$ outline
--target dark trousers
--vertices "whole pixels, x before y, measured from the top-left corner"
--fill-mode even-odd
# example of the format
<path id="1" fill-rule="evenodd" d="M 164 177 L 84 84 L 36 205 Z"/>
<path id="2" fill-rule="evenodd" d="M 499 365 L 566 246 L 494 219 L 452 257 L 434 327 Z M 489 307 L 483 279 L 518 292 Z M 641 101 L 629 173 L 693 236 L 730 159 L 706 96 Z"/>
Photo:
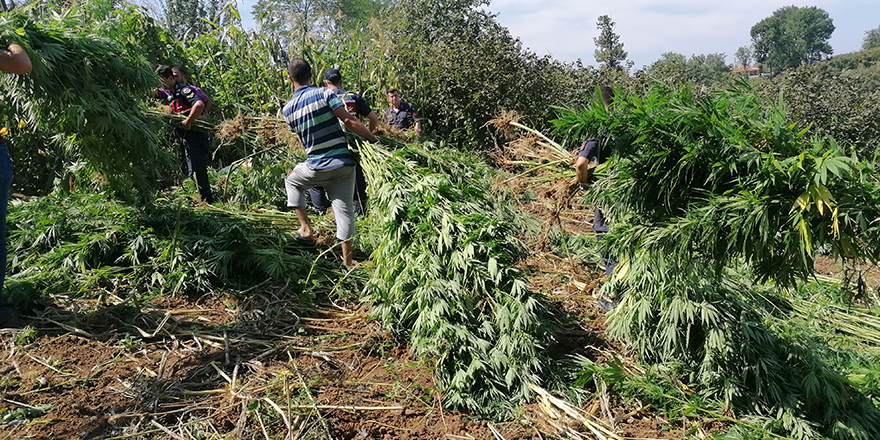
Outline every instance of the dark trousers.
<path id="1" fill-rule="evenodd" d="M 601 209 L 595 207 L 594 211 L 593 228 L 597 235 L 597 239 L 602 239 L 604 233 L 609 232 L 608 221 Z M 606 276 L 611 275 L 618 263 L 615 257 L 608 255 L 602 255 L 601 260 L 605 265 L 605 272 Z"/>
<path id="2" fill-rule="evenodd" d="M 0 241 L 2 241 L 2 246 L 0 246 L 0 262 L 2 262 L 2 272 L 0 272 L 0 307 L 5 304 L 2 293 L 3 288 L 5 281 L 5 275 L 7 263 L 6 220 L 11 183 L 13 175 L 13 170 L 10 155 L 6 143 L 0 141 L 0 211 L 4 220 L 0 224 Z"/>
<path id="3" fill-rule="evenodd" d="M 213 199 L 207 172 L 207 167 L 210 151 L 210 143 L 207 134 L 199 131 L 176 128 L 176 134 L 183 148 L 185 154 L 187 170 L 187 175 L 191 177 L 194 176 L 198 187 L 201 199 L 206 203 L 212 203 Z"/>
<path id="4" fill-rule="evenodd" d="M 366 191 L 367 185 L 364 173 L 362 167 L 358 164 L 355 168 L 355 186 L 354 203 L 356 215 L 364 215 L 366 211 L 367 196 Z M 309 189 L 309 194 L 312 204 L 316 211 L 325 212 L 330 206 L 330 202 L 323 187 L 314 187 Z"/>

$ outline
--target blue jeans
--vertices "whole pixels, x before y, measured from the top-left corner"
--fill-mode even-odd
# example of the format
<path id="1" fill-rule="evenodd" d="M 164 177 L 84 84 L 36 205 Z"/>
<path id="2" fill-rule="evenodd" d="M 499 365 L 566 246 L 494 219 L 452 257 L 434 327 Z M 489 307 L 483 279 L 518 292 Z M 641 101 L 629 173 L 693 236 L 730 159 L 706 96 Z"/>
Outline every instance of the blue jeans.
<path id="1" fill-rule="evenodd" d="M 7 146 L 5 142 L 0 141 L 0 210 L 2 213 L 3 220 L 0 224 L 0 240 L 2 240 L 2 246 L 0 246 L 0 262 L 2 262 L 2 272 L 0 272 L 0 292 L 2 292 L 5 280 L 5 275 L 7 263 L 6 232 L 6 220 L 8 204 L 13 173 L 11 158 Z M 0 305 L 3 304 L 2 294 L 0 296 Z"/>

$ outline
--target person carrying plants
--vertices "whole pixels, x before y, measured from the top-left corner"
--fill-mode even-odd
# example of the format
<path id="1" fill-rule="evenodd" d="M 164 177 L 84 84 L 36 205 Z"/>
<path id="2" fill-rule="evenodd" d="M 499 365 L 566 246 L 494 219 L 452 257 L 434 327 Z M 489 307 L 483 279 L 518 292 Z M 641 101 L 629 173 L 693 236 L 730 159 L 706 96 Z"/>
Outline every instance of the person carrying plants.
<path id="1" fill-rule="evenodd" d="M 591 181 L 591 171 L 598 165 L 603 163 L 611 157 L 612 151 L 608 137 L 603 136 L 601 139 L 594 137 L 589 138 L 582 143 L 575 160 L 575 167 L 579 189 L 586 190 Z M 609 232 L 608 220 L 603 211 L 599 207 L 595 207 L 592 229 L 600 240 L 603 234 Z M 597 302 L 600 308 L 607 311 L 613 310 L 622 300 L 623 293 L 612 299 L 604 298 L 599 298 Z M 618 263 L 615 258 L 605 255 L 600 258 L 605 265 L 606 277 L 611 275 Z M 609 107 L 613 101 L 613 90 L 608 86 L 601 86 L 600 90 L 605 107 Z"/>
<path id="2" fill-rule="evenodd" d="M 208 177 L 207 169 L 210 147 L 207 133 L 195 130 L 192 126 L 194 120 L 202 114 L 205 108 L 205 103 L 196 93 L 192 87 L 181 83 L 175 78 L 172 68 L 166 65 L 160 65 L 155 72 L 160 76 L 167 91 L 165 96 L 173 112 L 187 117 L 175 130 L 176 136 L 184 148 L 187 166 L 187 172 L 189 176 L 195 176 L 201 198 L 204 203 L 213 203 L 213 198 Z"/>
<path id="3" fill-rule="evenodd" d="M 191 88 L 195 93 L 204 103 L 204 109 L 199 117 L 205 118 L 209 116 L 213 106 L 213 101 L 201 88 L 189 84 L 188 81 L 186 71 L 181 66 L 174 66 L 172 69 L 173 76 L 177 82 Z M 154 92 L 154 97 L 163 100 L 168 100 L 168 92 L 163 89 L 156 89 Z"/>
<path id="4" fill-rule="evenodd" d="M 407 130 L 412 127 L 417 138 L 420 134 L 420 123 L 418 113 L 416 107 L 409 103 L 401 102 L 399 90 L 392 88 L 387 91 L 387 98 L 391 106 L 384 112 L 387 123 L 402 130 Z"/>
<path id="5" fill-rule="evenodd" d="M 324 85 L 336 94 L 344 104 L 348 112 L 355 117 L 362 116 L 367 118 L 370 132 L 375 132 L 379 124 L 378 117 L 369 105 L 357 94 L 342 89 L 342 75 L 338 69 L 328 69 L 324 75 Z M 365 176 L 362 167 L 358 164 L 355 169 L 355 194 L 354 203 L 355 215 L 363 215 L 366 211 L 367 196 L 366 191 L 367 185 Z M 308 189 L 313 208 L 319 215 L 323 215 L 331 205 L 322 186 Z"/>
<path id="6" fill-rule="evenodd" d="M 336 236 L 341 242 L 343 262 L 346 266 L 354 266 L 351 241 L 355 231 L 353 203 L 356 159 L 354 154 L 349 150 L 345 133 L 340 122 L 349 130 L 376 144 L 380 141 L 359 120 L 348 112 L 344 104 L 332 90 L 312 86 L 312 68 L 306 60 L 296 57 L 288 63 L 288 75 L 294 88 L 293 97 L 284 105 L 282 113 L 291 131 L 298 135 L 306 152 L 306 161 L 297 164 L 285 179 L 288 207 L 293 209 L 300 223 L 300 227 L 297 231 L 297 240 L 304 242 L 313 242 L 314 238 L 306 209 L 305 197 L 303 191 L 316 186 L 324 187 L 331 201 L 337 226 Z"/>
<path id="7" fill-rule="evenodd" d="M 3 244 L 0 248 L 0 260 L 3 266 L 0 275 L 0 325 L 4 325 L 14 320 L 19 316 L 19 312 L 5 301 L 2 291 L 4 287 L 7 255 L 6 240 L 6 218 L 13 171 L 11 160 L 5 139 L 0 134 L 0 211 L 2 211 L 3 221 L 0 225 L 0 240 Z M 32 70 L 32 63 L 26 51 L 19 44 L 6 42 L 0 50 L 0 71 L 17 74 L 26 74 Z M 6 131 L 5 127 L 2 131 Z"/>

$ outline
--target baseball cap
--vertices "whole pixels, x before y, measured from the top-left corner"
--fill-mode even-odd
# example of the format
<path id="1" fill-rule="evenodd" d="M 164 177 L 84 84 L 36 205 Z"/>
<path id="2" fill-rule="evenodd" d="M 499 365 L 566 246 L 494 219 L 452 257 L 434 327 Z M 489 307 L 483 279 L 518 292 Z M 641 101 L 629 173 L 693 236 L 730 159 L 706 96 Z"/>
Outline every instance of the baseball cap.
<path id="1" fill-rule="evenodd" d="M 342 80 L 342 75 L 338 69 L 329 69 L 325 71 L 324 79 L 333 83 L 335 83 Z"/>

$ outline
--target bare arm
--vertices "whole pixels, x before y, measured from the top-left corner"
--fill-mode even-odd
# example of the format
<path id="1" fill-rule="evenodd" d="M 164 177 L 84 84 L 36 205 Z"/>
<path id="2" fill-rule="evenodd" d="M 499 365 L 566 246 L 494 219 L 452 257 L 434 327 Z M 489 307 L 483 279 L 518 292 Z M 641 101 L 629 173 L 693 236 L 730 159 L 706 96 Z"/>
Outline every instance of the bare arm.
<path id="1" fill-rule="evenodd" d="M 193 121 L 201 115 L 205 107 L 205 103 L 200 100 L 194 103 L 187 117 L 182 124 L 182 128 L 187 130 L 191 129 Z"/>
<path id="2" fill-rule="evenodd" d="M 582 187 L 586 187 L 589 182 L 590 173 L 591 167 L 591 161 L 584 157 L 578 156 L 575 162 L 575 168 L 578 182 Z"/>
<path id="3" fill-rule="evenodd" d="M 21 46 L 15 43 L 10 43 L 6 48 L 0 51 L 0 70 L 11 73 L 20 74 L 24 74 L 29 73 L 32 69 L 32 64 L 30 59 L 27 54 Z"/>
<path id="4" fill-rule="evenodd" d="M 374 143 L 379 143 L 379 139 L 375 136 L 356 118 L 349 113 L 348 112 L 345 106 L 341 106 L 333 110 L 334 115 L 341 121 L 342 121 L 349 130 L 361 136 Z"/>
<path id="5" fill-rule="evenodd" d="M 367 116 L 369 129 L 371 132 L 375 132 L 379 125 L 379 119 L 375 112 L 371 111 Z"/>
<path id="6" fill-rule="evenodd" d="M 414 130 L 415 134 L 417 137 L 420 136 L 421 126 L 420 121 L 418 120 L 416 120 L 414 126 Z"/>
<path id="7" fill-rule="evenodd" d="M 208 117 L 213 106 L 213 101 L 209 96 L 205 102 L 205 108 L 203 114 Z"/>

